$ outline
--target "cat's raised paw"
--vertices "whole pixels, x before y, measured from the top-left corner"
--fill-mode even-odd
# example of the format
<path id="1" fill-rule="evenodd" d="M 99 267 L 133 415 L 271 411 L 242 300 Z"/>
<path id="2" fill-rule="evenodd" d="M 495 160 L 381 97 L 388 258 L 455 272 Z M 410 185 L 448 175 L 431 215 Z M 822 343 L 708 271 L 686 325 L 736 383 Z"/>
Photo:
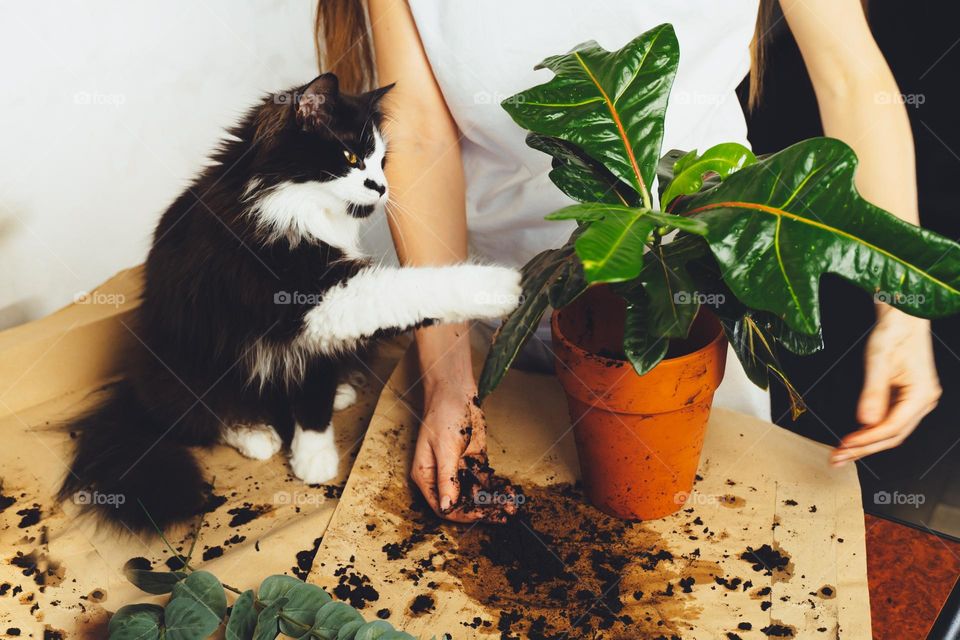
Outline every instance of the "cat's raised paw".
<path id="1" fill-rule="evenodd" d="M 337 478 L 339 467 L 339 458 L 335 443 L 333 426 L 329 425 L 324 431 L 306 430 L 297 425 L 291 445 L 290 465 L 295 476 L 307 484 L 321 484 Z"/>
<path id="2" fill-rule="evenodd" d="M 522 292 L 520 271 L 512 268 L 496 266 L 469 266 L 467 271 L 462 294 L 464 298 L 464 315 L 468 318 L 499 318 L 513 311 L 519 304 Z"/>
<path id="3" fill-rule="evenodd" d="M 224 443 L 235 448 L 246 457 L 257 460 L 267 460 L 281 450 L 283 444 L 280 437 L 272 426 L 265 424 L 239 424 L 224 429 L 221 438 Z"/>

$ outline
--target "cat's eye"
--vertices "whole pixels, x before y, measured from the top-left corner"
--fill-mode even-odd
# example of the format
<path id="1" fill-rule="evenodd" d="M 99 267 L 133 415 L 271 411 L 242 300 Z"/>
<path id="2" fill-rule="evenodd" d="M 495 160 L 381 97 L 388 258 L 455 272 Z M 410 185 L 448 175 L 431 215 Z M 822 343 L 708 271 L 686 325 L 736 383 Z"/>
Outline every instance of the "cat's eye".
<path id="1" fill-rule="evenodd" d="M 343 152 L 345 158 L 349 165 L 353 166 L 358 163 L 358 158 L 356 154 L 350 151 L 345 149 Z"/>

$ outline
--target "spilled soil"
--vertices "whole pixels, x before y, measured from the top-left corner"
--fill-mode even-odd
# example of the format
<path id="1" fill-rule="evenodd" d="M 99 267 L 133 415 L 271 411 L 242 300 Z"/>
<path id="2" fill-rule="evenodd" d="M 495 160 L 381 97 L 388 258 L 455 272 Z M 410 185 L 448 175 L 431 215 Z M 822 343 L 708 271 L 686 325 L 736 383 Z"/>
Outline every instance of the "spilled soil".
<path id="1" fill-rule="evenodd" d="M 659 533 L 639 523 L 624 522 L 606 515 L 590 506 L 579 487 L 565 483 L 543 487 L 531 486 L 515 488 L 524 499 L 523 508 L 503 525 L 459 526 L 439 521 L 421 499 L 412 505 L 405 487 L 390 488 L 382 498 L 384 506 L 401 517 L 404 524 L 400 540 L 382 545 L 383 559 L 401 565 L 399 571 L 423 593 L 411 604 L 411 610 L 425 611 L 441 589 L 435 579 L 440 571 L 458 578 L 464 592 L 486 609 L 489 615 L 460 621 L 470 637 L 481 634 L 504 639 L 529 638 L 543 640 L 598 637 L 627 640 L 683 637 L 687 624 L 700 614 L 691 594 L 694 586 L 712 584 L 724 574 L 717 564 L 700 559 L 698 551 L 685 556 L 676 554 Z"/>

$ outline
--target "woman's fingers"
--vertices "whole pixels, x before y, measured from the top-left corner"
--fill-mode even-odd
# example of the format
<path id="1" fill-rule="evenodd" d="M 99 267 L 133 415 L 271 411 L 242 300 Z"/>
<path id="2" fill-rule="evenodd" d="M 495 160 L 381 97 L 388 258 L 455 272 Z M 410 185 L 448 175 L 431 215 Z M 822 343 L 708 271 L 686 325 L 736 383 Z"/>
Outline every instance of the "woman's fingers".
<path id="1" fill-rule="evenodd" d="M 418 437 L 410 473 L 411 479 L 418 488 L 431 508 L 436 514 L 441 516 L 437 488 L 437 468 L 433 451 L 426 437 Z"/>
<path id="2" fill-rule="evenodd" d="M 886 416 L 877 424 L 863 428 L 845 437 L 831 455 L 831 464 L 839 465 L 901 444 L 913 431 L 935 403 L 925 392 L 914 390 L 910 392 L 902 392 Z"/>
<path id="3" fill-rule="evenodd" d="M 882 345 L 879 340 L 869 340 L 865 357 L 865 373 L 864 384 L 858 404 L 857 411 L 857 420 L 864 425 L 875 425 L 883 419 L 889 409 L 891 386 L 893 375 L 889 358 L 884 357 Z"/>
<path id="4" fill-rule="evenodd" d="M 434 454 L 437 460 L 437 483 L 440 509 L 441 513 L 447 513 L 457 501 L 459 496 L 459 490 L 458 473 L 462 447 L 458 447 L 451 443 L 434 443 Z"/>

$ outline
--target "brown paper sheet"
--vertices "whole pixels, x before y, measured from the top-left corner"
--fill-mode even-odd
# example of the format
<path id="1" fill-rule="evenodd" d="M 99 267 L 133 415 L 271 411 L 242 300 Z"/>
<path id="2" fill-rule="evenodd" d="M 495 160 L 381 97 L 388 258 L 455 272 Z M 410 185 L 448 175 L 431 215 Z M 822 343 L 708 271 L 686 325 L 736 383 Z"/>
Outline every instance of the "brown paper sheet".
<path id="1" fill-rule="evenodd" d="M 125 604 L 157 600 L 128 584 L 121 571 L 130 558 L 144 557 L 161 570 L 172 555 L 157 538 L 145 539 L 96 528 L 88 519 L 76 519 L 77 508 L 74 504 L 55 505 L 52 496 L 66 471 L 70 437 L 55 424 L 81 411 L 91 400 L 90 394 L 123 370 L 122 347 L 133 338 L 126 327 L 139 299 L 141 271 L 136 268 L 122 273 L 93 292 L 90 298 L 38 321 L 0 333 L 0 549 L 0 636 L 19 629 L 20 637 L 51 638 L 105 638 L 108 615 Z M 206 516 L 194 562 L 239 589 L 255 587 L 263 577 L 278 573 L 306 576 L 337 501 L 381 389 L 408 342 L 403 339 L 383 344 L 374 360 L 356 365 L 367 381 L 360 387 L 358 403 L 334 417 L 341 462 L 340 476 L 326 486 L 310 488 L 292 476 L 282 454 L 264 462 L 247 460 L 230 447 L 218 447 L 198 454 L 223 503 Z M 189 528 L 170 533 L 170 540 L 179 552 L 185 552 L 192 540 Z"/>
<path id="2" fill-rule="evenodd" d="M 546 514 L 542 523 L 572 539 L 593 528 L 614 533 L 609 543 L 586 542 L 573 550 L 580 554 L 616 550 L 628 559 L 615 579 L 597 584 L 597 571 L 581 560 L 573 561 L 574 581 L 561 583 L 574 603 L 562 610 L 545 606 L 544 586 L 537 586 L 533 595 L 513 593 L 507 572 L 475 552 L 484 548 L 495 558 L 516 541 L 489 533 L 489 526 L 441 525 L 411 506 L 413 495 L 407 481 L 419 401 L 415 360 L 407 357 L 384 389 L 340 502 L 321 545 L 309 579 L 362 607 L 367 618 L 378 612 L 396 626 L 425 639 L 447 633 L 456 638 L 554 637 L 547 632 L 567 633 L 569 638 L 766 638 L 781 631 L 799 638 L 870 638 L 863 515 L 855 469 L 830 469 L 825 447 L 764 422 L 718 408 L 711 417 L 698 483 L 683 512 L 622 530 L 600 513 L 584 507 L 568 484 L 577 480 L 578 465 L 563 394 L 552 377 L 512 372 L 484 406 L 490 427 L 489 444 L 493 466 L 522 486 L 530 509 Z M 758 550 L 760 559 L 774 567 L 769 572 L 739 557 L 750 547 L 761 551 L 765 545 L 783 556 L 782 567 Z M 600 614 L 590 615 L 576 591 L 591 591 L 583 595 Z M 600 590 L 617 590 L 619 605 Z M 617 618 L 607 630 L 597 630 L 610 617 Z M 547 545 L 568 554 L 570 545 Z M 537 560 L 550 565 L 549 554 Z"/>

